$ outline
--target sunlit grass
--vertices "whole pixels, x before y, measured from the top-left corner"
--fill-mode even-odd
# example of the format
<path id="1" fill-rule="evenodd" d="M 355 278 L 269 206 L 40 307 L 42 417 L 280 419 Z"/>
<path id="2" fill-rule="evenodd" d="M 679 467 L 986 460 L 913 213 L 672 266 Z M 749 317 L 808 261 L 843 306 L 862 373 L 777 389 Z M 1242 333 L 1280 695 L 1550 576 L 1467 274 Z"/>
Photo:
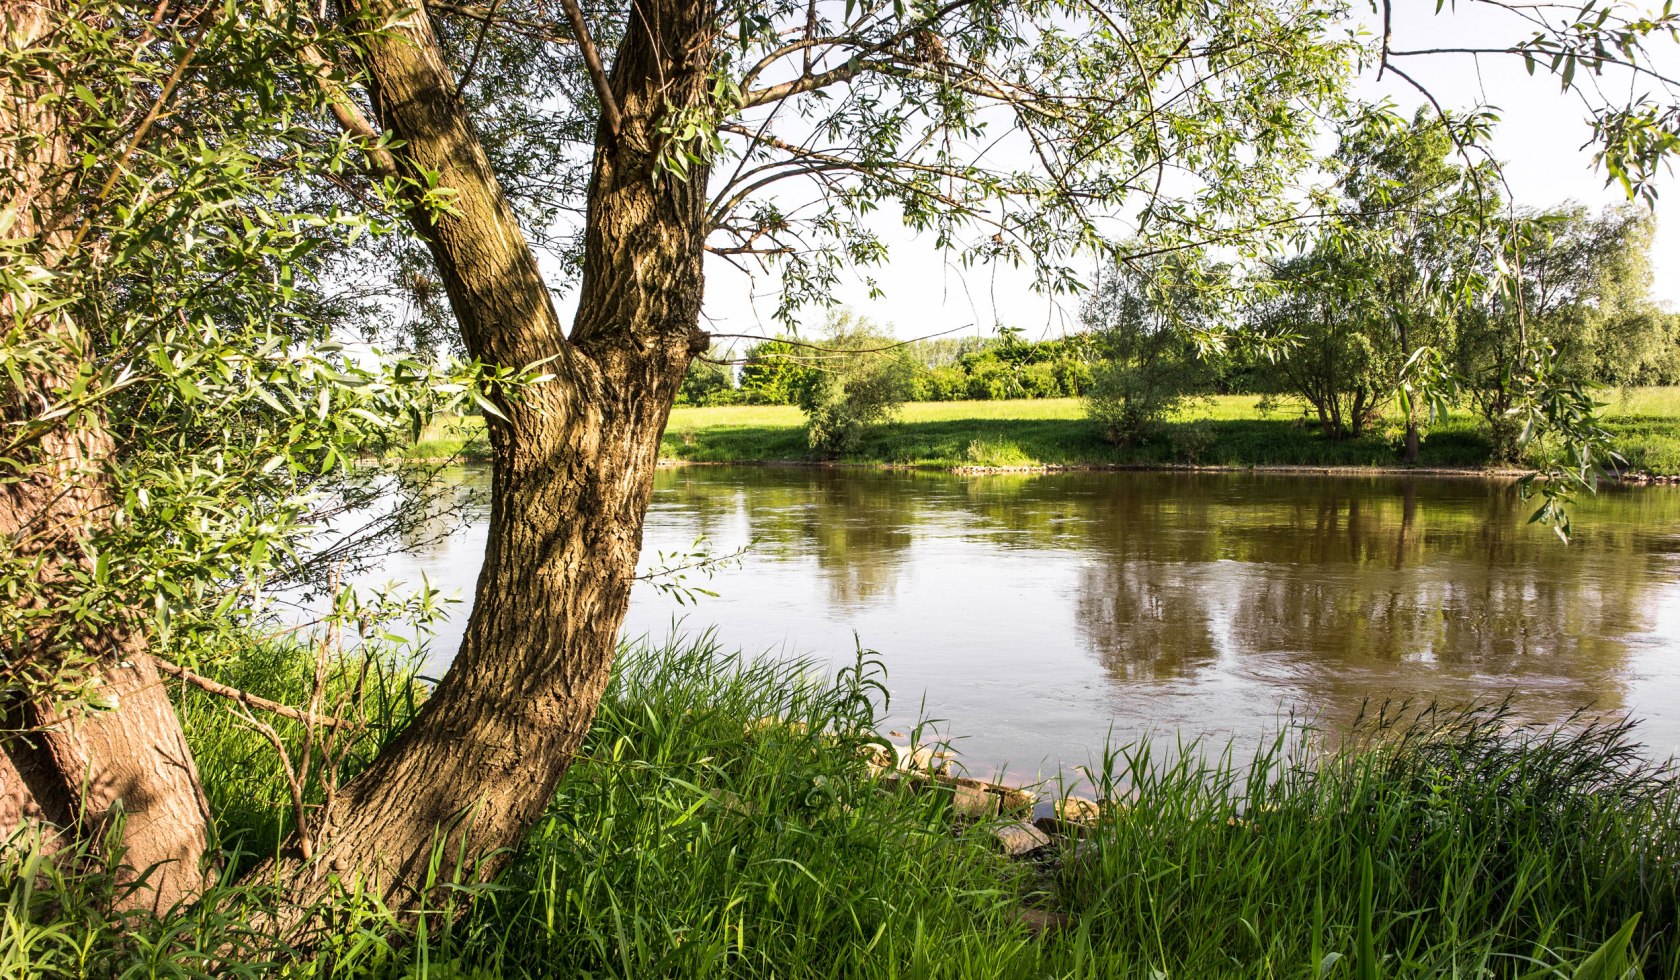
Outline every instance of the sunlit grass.
<path id="1" fill-rule="evenodd" d="M 1205 465 L 1340 467 L 1392 466 L 1398 463 L 1398 431 L 1381 425 L 1357 439 L 1329 440 L 1318 431 L 1315 413 L 1300 399 L 1229 395 L 1195 399 L 1174 415 L 1160 437 L 1123 450 L 1100 440 L 1079 399 L 907 403 L 893 421 L 867 434 L 856 452 L 842 461 L 936 467 L 1058 465 L 1166 465 L 1191 462 Z M 696 462 L 799 462 L 812 460 L 801 411 L 793 406 L 726 406 L 673 409 L 662 447 L 664 458 Z M 1605 423 L 1633 470 L 1680 475 L 1680 387 L 1603 391 Z M 1432 427 L 1423 444 L 1421 466 L 1477 468 L 1488 464 L 1488 445 L 1471 413 L 1462 410 Z M 481 418 L 472 417 L 435 420 L 403 455 L 412 459 L 483 459 L 488 451 Z M 1174 438 L 1183 425 L 1206 423 L 1212 438 L 1205 446 Z"/>

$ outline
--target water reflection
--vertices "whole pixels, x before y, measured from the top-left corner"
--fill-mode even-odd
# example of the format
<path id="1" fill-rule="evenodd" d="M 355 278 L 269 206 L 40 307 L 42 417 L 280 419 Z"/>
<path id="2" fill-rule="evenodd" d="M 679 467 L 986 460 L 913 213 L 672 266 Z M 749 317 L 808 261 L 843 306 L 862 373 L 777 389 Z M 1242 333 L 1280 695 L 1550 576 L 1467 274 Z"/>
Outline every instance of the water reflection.
<path id="1" fill-rule="evenodd" d="M 952 730 L 970 736 L 964 751 L 976 764 L 1083 762 L 1106 737 L 1179 727 L 1190 733 L 1257 735 L 1288 709 L 1346 718 L 1364 697 L 1419 696 L 1458 700 L 1517 691 L 1534 716 L 1557 717 L 1585 703 L 1647 717 L 1647 738 L 1661 752 L 1680 745 L 1680 713 L 1668 707 L 1680 693 L 1680 492 L 1611 490 L 1582 505 L 1571 546 L 1526 523 L 1527 507 L 1512 484 L 1474 480 L 1163 473 L 1090 473 L 962 478 L 925 472 L 693 467 L 661 472 L 647 531 L 647 553 L 683 547 L 703 533 L 719 551 L 756 541 L 751 557 L 710 584 L 722 595 L 691 614 L 693 625 L 719 624 L 724 640 L 753 649 L 783 648 L 837 658 L 850 654 L 853 632 L 888 658 L 898 710 L 914 715 L 921 692 Z M 476 542 L 471 535 L 413 559 L 437 581 L 470 592 Z M 645 589 L 633 602 L 627 630 L 663 634 L 678 611 L 669 598 Z M 437 652 L 446 658 L 454 638 L 440 635 Z"/>

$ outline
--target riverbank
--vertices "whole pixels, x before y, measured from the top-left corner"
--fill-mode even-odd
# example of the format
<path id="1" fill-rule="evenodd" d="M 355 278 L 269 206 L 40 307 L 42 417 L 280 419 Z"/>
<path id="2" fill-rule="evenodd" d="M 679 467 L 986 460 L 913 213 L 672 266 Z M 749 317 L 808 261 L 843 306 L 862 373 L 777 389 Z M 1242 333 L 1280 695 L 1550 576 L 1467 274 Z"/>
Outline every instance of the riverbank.
<path id="1" fill-rule="evenodd" d="M 1500 707 L 1369 715 L 1334 755 L 1286 737 L 1254 754 L 1157 752 L 1145 743 L 1114 749 L 1089 777 L 1095 796 L 1037 835 L 1022 830 L 1025 800 L 878 765 L 878 664 L 867 655 L 829 681 L 807 663 L 743 658 L 704 638 L 626 652 L 582 753 L 512 865 L 493 882 L 447 888 L 419 932 L 346 895 L 329 910 L 341 927 L 288 975 L 484 978 L 537 976 L 662 977 L 1131 977 L 1617 976 L 1675 976 L 1680 944 L 1671 927 L 1680 904 L 1680 801 L 1671 770 L 1641 762 L 1623 725 L 1540 731 L 1517 728 Z M 9 911 L 0 939 L 7 975 L 278 975 L 287 951 L 250 931 L 262 891 L 218 884 L 201 908 L 171 910 L 160 920 L 111 914 L 96 870 L 57 871 L 39 855 L 9 851 L 1 877 Z M 185 691 L 182 711 L 224 840 L 263 852 L 287 822 L 288 792 L 267 744 L 205 694 Z M 220 680 L 290 704 L 303 697 L 309 656 L 249 658 L 224 667 Z M 272 719 L 295 750 L 300 733 L 288 722 Z M 911 770 L 930 761 L 908 752 Z"/>
<path id="2" fill-rule="evenodd" d="M 1301 402 L 1285 400 L 1268 407 L 1255 396 L 1222 396 L 1198 402 L 1168 424 L 1160 437 L 1133 447 L 1115 447 L 1100 438 L 1078 399 L 913 403 L 904 406 L 897 419 L 865 434 L 856 451 L 836 463 L 992 472 L 1095 468 L 1211 467 L 1216 468 L 1292 468 L 1303 471 L 1396 469 L 1402 471 L 1486 472 L 1490 469 L 1488 444 L 1470 415 L 1460 412 L 1427 433 L 1417 466 L 1398 464 L 1398 432 L 1377 431 L 1357 439 L 1331 440 L 1322 436 Z M 662 460 L 681 463 L 812 463 L 801 411 L 790 405 L 674 409 L 661 449 Z M 1663 476 L 1680 475 L 1680 389 L 1638 389 L 1610 400 L 1603 421 L 1632 472 Z M 486 450 L 479 419 L 441 421 L 406 453 L 411 458 L 481 458 Z"/>

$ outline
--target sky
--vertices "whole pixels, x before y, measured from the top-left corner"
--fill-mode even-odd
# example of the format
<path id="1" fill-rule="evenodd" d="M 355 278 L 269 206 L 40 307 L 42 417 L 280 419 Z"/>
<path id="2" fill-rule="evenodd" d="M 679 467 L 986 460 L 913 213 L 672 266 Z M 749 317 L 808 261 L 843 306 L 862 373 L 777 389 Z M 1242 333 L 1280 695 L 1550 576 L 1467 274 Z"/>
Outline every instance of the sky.
<path id="1" fill-rule="evenodd" d="M 1496 108 L 1501 119 L 1493 138 L 1492 151 L 1502 160 L 1511 200 L 1539 208 L 1575 201 L 1595 208 L 1627 200 L 1619 188 L 1606 188 L 1603 173 L 1593 169 L 1586 111 L 1577 96 L 1562 93 L 1555 78 L 1542 71 L 1530 78 L 1519 57 L 1432 55 L 1398 62 L 1450 110 L 1485 104 Z M 1021 327 L 1029 337 L 1055 336 L 1078 326 L 1078 297 L 1048 297 L 1032 292 L 1026 273 L 1006 267 L 963 266 L 953 254 L 944 254 L 900 228 L 893 215 L 884 213 L 877 227 L 892 252 L 888 264 L 868 270 L 885 295 L 872 299 L 861 279 L 841 285 L 838 301 L 906 339 L 957 329 L 953 336 L 993 334 L 999 324 Z M 1433 0 L 1395 0 L 1393 48 L 1484 47 L 1511 42 L 1527 34 L 1504 13 L 1471 4 L 1435 15 Z M 769 334 L 779 331 L 771 316 L 776 306 L 776 277 L 750 279 L 720 259 L 708 261 L 704 328 L 717 333 Z M 1659 179 L 1658 230 L 1653 253 L 1656 298 L 1680 309 L 1680 180 L 1672 172 Z M 1379 83 L 1371 70 L 1360 81 L 1359 95 L 1370 100 L 1389 98 L 1407 113 L 1423 102 L 1423 96 L 1391 73 Z M 1652 44 L 1657 64 L 1680 74 L 1680 46 L 1665 39 Z M 821 314 L 812 312 L 801 332 L 821 329 Z"/>

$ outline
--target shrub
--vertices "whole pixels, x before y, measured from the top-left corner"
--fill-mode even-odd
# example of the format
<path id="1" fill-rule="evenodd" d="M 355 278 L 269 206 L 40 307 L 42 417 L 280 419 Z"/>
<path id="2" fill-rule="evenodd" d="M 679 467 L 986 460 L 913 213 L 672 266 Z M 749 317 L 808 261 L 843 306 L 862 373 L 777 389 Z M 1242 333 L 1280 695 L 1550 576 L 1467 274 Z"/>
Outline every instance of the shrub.
<path id="1" fill-rule="evenodd" d="M 834 336 L 822 345 L 852 353 L 831 356 L 820 369 L 808 374 L 798 393 L 798 404 L 806 415 L 809 446 L 819 454 L 831 458 L 854 450 L 864 433 L 871 427 L 891 418 L 913 391 L 914 365 L 901 349 L 892 351 L 877 350 L 891 343 L 890 339 L 862 331 Z"/>
<path id="2" fill-rule="evenodd" d="M 1076 397 L 1086 394 L 1093 382 L 1093 371 L 1091 362 L 1070 357 L 1063 357 L 1054 362 L 1053 369 L 1062 395 Z"/>
<path id="3" fill-rule="evenodd" d="M 1048 363 L 1031 363 L 1019 370 L 1019 382 L 1024 394 L 1029 398 L 1052 398 L 1061 397 L 1064 393 L 1056 374 L 1055 365 Z"/>
<path id="4" fill-rule="evenodd" d="M 678 405 L 706 406 L 732 404 L 737 400 L 733 374 L 729 366 L 697 357 L 690 363 L 678 391 L 675 402 Z"/>
<path id="5" fill-rule="evenodd" d="M 1087 416 L 1098 424 L 1105 439 L 1119 446 L 1130 446 L 1157 435 L 1166 419 L 1187 397 L 1174 374 L 1157 370 L 1152 364 L 1109 361 L 1099 365 L 1087 397 Z"/>
<path id="6" fill-rule="evenodd" d="M 1182 463 L 1194 465 L 1202 461 L 1218 442 L 1218 434 L 1211 422 L 1204 420 L 1176 424 L 1171 427 L 1168 437 L 1175 461 Z"/>
<path id="7" fill-rule="evenodd" d="M 923 368 L 916 371 L 911 398 L 916 401 L 955 401 L 967 397 L 967 375 L 960 366 L 948 365 L 943 367 Z"/>
<path id="8" fill-rule="evenodd" d="M 811 351 L 782 340 L 767 340 L 748 349 L 746 359 L 739 373 L 740 400 L 750 404 L 796 404 L 799 391 L 814 372 L 809 365 Z"/>
<path id="9" fill-rule="evenodd" d="M 992 358 L 969 361 L 967 384 L 967 397 L 976 400 L 1004 400 L 1021 396 L 1021 386 L 1011 366 Z"/>

